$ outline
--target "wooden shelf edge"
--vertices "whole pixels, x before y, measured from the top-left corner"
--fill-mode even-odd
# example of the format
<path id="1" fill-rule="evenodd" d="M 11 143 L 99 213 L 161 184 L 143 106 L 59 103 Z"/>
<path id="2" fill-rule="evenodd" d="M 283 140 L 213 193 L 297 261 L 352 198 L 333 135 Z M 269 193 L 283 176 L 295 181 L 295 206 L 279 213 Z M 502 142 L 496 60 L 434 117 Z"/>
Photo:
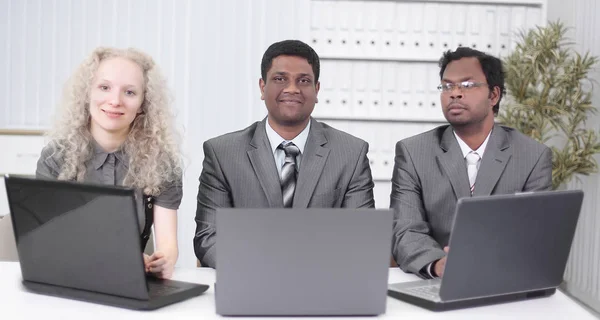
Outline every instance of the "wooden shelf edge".
<path id="1" fill-rule="evenodd" d="M 45 134 L 45 130 L 24 129 L 0 129 L 0 136 L 2 135 L 15 136 L 42 136 Z"/>

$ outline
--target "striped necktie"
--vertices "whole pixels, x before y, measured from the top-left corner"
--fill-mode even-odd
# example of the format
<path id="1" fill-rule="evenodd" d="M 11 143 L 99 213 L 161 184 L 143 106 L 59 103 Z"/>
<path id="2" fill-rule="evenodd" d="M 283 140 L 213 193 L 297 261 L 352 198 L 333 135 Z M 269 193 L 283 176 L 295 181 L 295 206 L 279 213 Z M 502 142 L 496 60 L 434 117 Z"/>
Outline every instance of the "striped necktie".
<path id="1" fill-rule="evenodd" d="M 470 152 L 470 153 L 466 155 L 467 166 L 468 178 L 469 176 L 470 189 L 471 195 L 473 195 L 478 168 L 477 167 L 480 160 L 481 159 L 477 152 L 473 151 Z"/>
<path id="2" fill-rule="evenodd" d="M 296 158 L 300 152 L 299 148 L 291 142 L 287 143 L 284 142 L 277 147 L 283 150 L 285 155 L 284 163 L 281 170 L 281 175 L 280 179 L 283 199 L 283 204 L 285 208 L 291 208 L 293 204 L 293 200 L 296 184 L 296 175 L 297 169 L 296 162 Z"/>

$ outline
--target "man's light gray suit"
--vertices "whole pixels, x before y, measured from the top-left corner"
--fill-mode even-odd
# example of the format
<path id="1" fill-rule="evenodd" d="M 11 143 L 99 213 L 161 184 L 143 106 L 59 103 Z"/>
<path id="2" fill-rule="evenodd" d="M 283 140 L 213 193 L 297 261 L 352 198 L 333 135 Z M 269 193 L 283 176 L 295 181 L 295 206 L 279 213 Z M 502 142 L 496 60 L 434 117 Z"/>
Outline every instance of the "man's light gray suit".
<path id="1" fill-rule="evenodd" d="M 253 124 L 245 129 L 208 140 L 203 145 L 205 158 L 200 179 L 196 217 L 197 226 L 194 241 L 195 254 L 203 266 L 215 267 L 216 238 L 215 231 L 215 209 L 226 207 L 251 208 L 270 208 L 283 207 L 282 193 L 278 173 L 272 151 L 265 130 L 265 120 Z M 374 207 L 372 176 L 367 156 L 368 144 L 362 140 L 311 119 L 311 125 L 304 151 L 301 158 L 293 204 L 294 208 L 318 207 L 323 208 L 353 208 Z"/>
<path id="2" fill-rule="evenodd" d="M 396 146 L 395 166 L 392 179 L 391 206 L 395 211 L 393 246 L 393 256 L 402 270 L 424 276 L 420 271 L 430 263 L 445 256 L 442 248 L 448 245 L 456 204 L 459 198 L 471 196 L 466 165 L 464 158 L 451 126 L 445 125 L 432 130 L 398 142 Z M 495 124 L 493 129 L 478 170 L 473 196 L 504 194 L 527 191 L 546 190 L 551 189 L 552 171 L 552 153 L 550 149 L 513 129 Z"/>

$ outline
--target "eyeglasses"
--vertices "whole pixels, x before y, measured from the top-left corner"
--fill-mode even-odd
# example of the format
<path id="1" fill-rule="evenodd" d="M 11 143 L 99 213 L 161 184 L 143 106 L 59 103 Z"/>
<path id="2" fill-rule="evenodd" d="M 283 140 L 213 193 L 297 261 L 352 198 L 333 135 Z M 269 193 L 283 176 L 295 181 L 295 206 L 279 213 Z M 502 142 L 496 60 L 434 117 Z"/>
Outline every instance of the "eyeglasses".
<path id="1" fill-rule="evenodd" d="M 466 81 L 462 81 L 464 82 L 456 83 L 445 83 L 438 85 L 437 89 L 442 92 L 450 92 L 454 90 L 454 88 L 458 88 L 460 90 L 468 90 L 477 87 L 487 86 L 487 83 L 478 82 Z"/>

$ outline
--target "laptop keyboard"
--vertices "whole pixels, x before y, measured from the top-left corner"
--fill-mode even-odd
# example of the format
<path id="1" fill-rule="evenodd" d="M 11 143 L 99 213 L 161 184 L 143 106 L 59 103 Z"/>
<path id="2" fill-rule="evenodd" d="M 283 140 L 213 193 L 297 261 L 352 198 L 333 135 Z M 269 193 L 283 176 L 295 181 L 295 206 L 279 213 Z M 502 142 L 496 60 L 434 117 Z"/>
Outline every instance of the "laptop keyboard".
<path id="1" fill-rule="evenodd" d="M 418 287 L 414 287 L 406 289 L 404 291 L 412 295 L 422 297 L 428 299 L 435 299 L 439 298 L 439 295 L 440 285 L 438 284 L 434 285 L 431 285 Z"/>
<path id="2" fill-rule="evenodd" d="M 162 283 L 150 281 L 147 282 L 148 288 L 148 292 L 150 297 L 154 297 L 165 296 L 169 295 L 179 290 L 179 288 L 177 287 L 167 285 L 163 283 Z"/>

